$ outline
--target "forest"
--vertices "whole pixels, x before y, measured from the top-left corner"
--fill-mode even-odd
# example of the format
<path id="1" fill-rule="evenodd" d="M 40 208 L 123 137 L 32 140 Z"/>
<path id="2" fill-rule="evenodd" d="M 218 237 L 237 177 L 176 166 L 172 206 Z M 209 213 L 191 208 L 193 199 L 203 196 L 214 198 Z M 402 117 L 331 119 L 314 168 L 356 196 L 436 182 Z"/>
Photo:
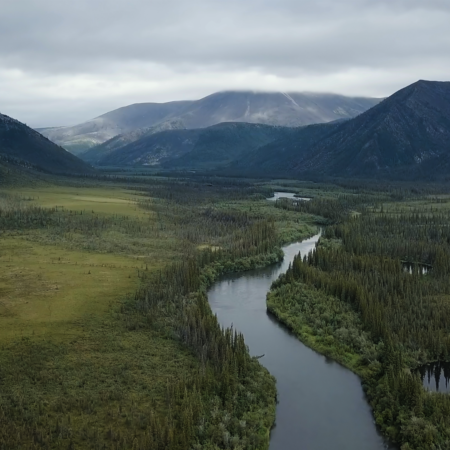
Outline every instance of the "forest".
<path id="1" fill-rule="evenodd" d="M 103 176 L 96 178 L 51 179 L 34 184 L 3 189 L 0 195 L 0 252 L 2 301 L 0 307 L 0 449 L 105 449 L 226 449 L 268 449 L 270 429 L 275 421 L 276 381 L 248 351 L 242 335 L 234 330 L 220 327 L 207 302 L 206 289 L 220 274 L 268 265 L 283 258 L 280 243 L 306 237 L 315 231 L 314 216 L 278 209 L 264 198 L 272 193 L 271 187 L 239 181 L 216 180 L 214 185 L 207 180 L 150 178 L 129 180 Z"/>
<path id="2" fill-rule="evenodd" d="M 450 222 L 449 197 L 430 192 L 413 197 L 403 195 L 395 201 L 383 194 L 372 202 L 364 194 L 357 199 L 347 198 L 313 201 L 295 206 L 284 204 L 286 208 L 312 212 L 321 211 L 327 220 L 318 247 L 306 257 L 297 256 L 287 273 L 274 283 L 268 298 L 268 309 L 295 332 L 305 343 L 339 361 L 360 375 L 378 425 L 391 441 L 399 444 L 402 449 L 450 449 L 450 400 L 447 394 L 430 392 L 422 388 L 422 381 L 416 369 L 425 363 L 433 361 L 448 361 L 450 356 L 450 340 L 449 335 L 450 313 L 449 301 L 450 287 L 448 275 L 450 267 Z"/>
<path id="3" fill-rule="evenodd" d="M 358 373 L 382 433 L 403 449 L 450 449 L 450 402 L 445 394 L 424 391 L 418 370 L 426 362 L 450 360 L 448 295 L 450 199 L 444 186 L 345 182 L 331 184 L 282 180 L 263 181 L 191 175 L 171 177 L 134 173 L 104 174 L 82 177 L 47 177 L 1 188 L 0 197 L 0 291 L 2 295 L 0 309 L 0 449 L 188 449 L 268 449 L 270 432 L 275 421 L 276 389 L 275 379 L 250 353 L 239 330 L 221 328 L 207 301 L 207 289 L 220 275 L 270 265 L 282 259 L 281 245 L 314 235 L 320 227 L 323 232 L 316 250 L 305 258 L 296 257 L 289 270 L 274 283 L 267 299 L 267 310 L 294 331 L 304 343 Z M 275 191 L 294 191 L 311 201 L 281 199 L 274 203 L 266 200 Z"/>

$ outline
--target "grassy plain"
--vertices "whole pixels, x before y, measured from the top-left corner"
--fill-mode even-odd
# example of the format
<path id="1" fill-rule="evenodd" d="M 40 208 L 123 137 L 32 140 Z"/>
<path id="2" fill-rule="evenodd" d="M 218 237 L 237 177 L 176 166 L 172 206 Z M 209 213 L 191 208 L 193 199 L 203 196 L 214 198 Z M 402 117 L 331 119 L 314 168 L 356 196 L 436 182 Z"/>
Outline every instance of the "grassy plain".
<path id="1" fill-rule="evenodd" d="M 125 436 L 129 427 L 138 429 L 143 410 L 163 408 L 167 383 L 188 375 L 197 365 L 195 358 L 180 344 L 170 339 L 162 332 L 132 329 L 122 307 L 138 289 L 143 271 L 158 270 L 177 256 L 173 238 L 167 243 L 164 235 L 147 232 L 134 236 L 136 224 L 150 227 L 155 221 L 153 213 L 139 208 L 135 201 L 137 196 L 130 190 L 111 186 L 94 188 L 55 186 L 39 186 L 1 191 L 25 199 L 25 203 L 81 214 L 82 210 L 86 219 L 102 217 L 109 221 L 118 216 L 127 216 L 127 226 L 135 225 L 128 234 L 126 228 L 117 230 L 95 230 L 97 246 L 93 245 L 90 230 L 56 234 L 54 229 L 4 230 L 0 235 L 0 376 L 4 391 L 12 402 L 20 401 L 30 417 L 42 417 L 42 400 L 45 404 L 47 420 L 51 427 L 63 427 L 60 439 L 53 448 L 61 448 L 72 440 L 76 448 L 90 448 L 89 441 L 110 431 L 120 440 L 121 433 Z M 25 449 L 31 442 L 23 442 Z M 132 252 L 138 247 L 141 253 Z"/>
<path id="2" fill-rule="evenodd" d="M 137 207 L 136 201 L 140 198 L 138 192 L 119 186 L 100 186 L 96 187 L 70 186 L 41 186 L 35 187 L 22 187 L 14 189 L 14 193 L 22 197 L 27 198 L 44 207 L 52 208 L 58 206 L 69 210 L 84 211 L 93 211 L 98 214 L 117 215 L 125 215 L 137 218 L 145 218 L 152 214 Z"/>
<path id="3" fill-rule="evenodd" d="M 137 271 L 140 267 L 136 260 L 116 255 L 69 250 L 54 245 L 50 246 L 31 242 L 19 236 L 14 237 L 8 236 L 0 240 L 0 315 L 2 322 L 0 333 L 0 340 L 13 337 L 49 334 L 54 337 L 72 336 L 79 329 L 70 325 L 81 317 L 105 313 L 113 304 L 117 303 L 126 292 L 131 292 L 137 288 L 138 280 Z"/>

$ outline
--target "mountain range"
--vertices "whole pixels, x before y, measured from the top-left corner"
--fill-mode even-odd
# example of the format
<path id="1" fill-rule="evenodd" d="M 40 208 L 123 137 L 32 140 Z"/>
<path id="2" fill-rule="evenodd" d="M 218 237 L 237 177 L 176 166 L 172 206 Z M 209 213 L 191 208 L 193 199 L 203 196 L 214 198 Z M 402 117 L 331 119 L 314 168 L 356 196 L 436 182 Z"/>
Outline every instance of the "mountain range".
<path id="1" fill-rule="evenodd" d="M 34 130 L 22 123 L 6 115 L 0 114 L 0 161 L 4 164 L 13 164 L 17 166 L 29 168 L 34 168 L 54 173 L 87 173 L 95 171 L 92 167 L 62 148 L 52 142 Z"/>
<path id="2" fill-rule="evenodd" d="M 199 100 L 162 103 L 141 103 L 120 108 L 78 125 L 70 127 L 44 128 L 36 129 L 57 144 L 78 155 L 95 146 L 119 136 L 122 141 L 129 143 L 146 134 L 152 134 L 152 130 L 159 128 L 193 129 L 204 128 L 224 122 L 234 122 L 257 123 L 278 126 L 295 127 L 353 117 L 365 111 L 378 103 L 381 99 L 371 98 L 355 98 L 332 94 L 235 91 L 227 91 L 213 94 Z"/>
<path id="3" fill-rule="evenodd" d="M 318 126 L 324 133 L 317 133 L 317 139 L 307 142 L 296 139 L 274 143 L 258 152 L 255 161 L 243 160 L 239 163 L 249 169 L 260 170 L 266 166 L 275 153 L 283 162 L 286 174 L 303 178 L 312 175 L 321 175 L 339 177 L 367 177 L 374 178 L 380 176 L 394 178 L 427 178 L 447 175 L 450 164 L 450 82 L 434 82 L 421 80 L 402 89 L 358 117 L 344 122 L 335 127 Z"/>
<path id="4" fill-rule="evenodd" d="M 446 168 L 450 167 L 450 83 L 425 81 L 421 80 L 401 90 L 354 118 L 297 127 L 286 127 L 227 122 L 206 128 L 186 130 L 177 128 L 181 123 L 176 122 L 162 132 L 151 128 L 131 142 L 120 136 L 81 155 L 88 162 L 105 166 L 138 165 L 158 166 L 167 169 L 221 169 L 232 175 L 280 176 L 302 178 L 322 176 L 331 177 L 365 177 L 422 178 L 445 175 Z"/>
<path id="5" fill-rule="evenodd" d="M 81 156 L 89 163 L 106 166 L 152 166 L 167 170 L 198 169 L 228 175 L 276 177 L 292 177 L 302 179 L 339 177 L 358 178 L 379 178 L 423 180 L 448 179 L 450 168 L 450 82 L 420 81 L 402 89 L 355 117 L 315 124 L 292 127 L 265 124 L 227 121 L 210 126 L 186 129 L 186 122 L 179 117 L 121 134 L 85 152 Z M 19 121 L 0 114 L 0 165 L 13 163 L 17 166 L 37 168 L 56 173 L 87 173 L 95 169 Z M 135 109 L 135 118 L 140 126 L 148 119 L 140 118 Z M 217 119 L 204 117 L 203 125 Z M 154 109 L 152 117 L 163 116 Z M 168 109 L 182 107 L 172 104 Z M 221 117 L 228 115 L 226 107 Z M 131 127 L 133 123 L 122 120 Z M 197 123 L 192 119 L 191 125 Z"/>

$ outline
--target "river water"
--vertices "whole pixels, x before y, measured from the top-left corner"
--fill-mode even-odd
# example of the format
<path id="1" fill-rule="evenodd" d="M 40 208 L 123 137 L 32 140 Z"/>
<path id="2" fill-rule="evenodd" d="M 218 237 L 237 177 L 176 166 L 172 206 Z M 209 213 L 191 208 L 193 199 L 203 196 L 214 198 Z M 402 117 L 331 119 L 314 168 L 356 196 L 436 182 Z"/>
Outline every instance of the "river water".
<path id="1" fill-rule="evenodd" d="M 377 431 L 370 408 L 366 400 L 358 377 L 350 371 L 338 364 L 306 347 L 282 325 L 266 311 L 266 295 L 273 281 L 286 271 L 294 256 L 300 252 L 304 255 L 313 249 L 320 235 L 318 235 L 302 242 L 289 245 L 283 248 L 285 255 L 284 261 L 271 267 L 223 277 L 212 286 L 208 293 L 209 302 L 221 325 L 228 327 L 232 325 L 244 335 L 251 354 L 255 356 L 264 355 L 259 361 L 277 378 L 278 400 L 276 415 L 276 425 L 271 434 L 270 450 L 377 450 L 389 448 Z"/>
<path id="2" fill-rule="evenodd" d="M 308 197 L 296 197 L 296 193 L 278 192 L 274 192 L 274 196 L 267 199 L 267 200 L 271 201 L 275 201 L 281 198 L 286 198 L 294 200 L 308 201 L 312 199 Z"/>

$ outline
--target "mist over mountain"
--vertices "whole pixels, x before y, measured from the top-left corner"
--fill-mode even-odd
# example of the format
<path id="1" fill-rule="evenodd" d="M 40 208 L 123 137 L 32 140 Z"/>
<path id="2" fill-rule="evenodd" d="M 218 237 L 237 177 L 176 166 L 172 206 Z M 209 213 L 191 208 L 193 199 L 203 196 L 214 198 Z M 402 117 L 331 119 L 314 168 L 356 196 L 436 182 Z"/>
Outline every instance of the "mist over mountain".
<path id="1" fill-rule="evenodd" d="M 0 114 L 0 156 L 2 161 L 18 163 L 24 167 L 28 166 L 39 168 L 52 173 L 85 173 L 93 171 L 92 167 L 79 159 L 61 147 L 55 144 L 34 130 L 22 123 L 8 116 Z"/>
<path id="2" fill-rule="evenodd" d="M 192 102 L 179 101 L 181 102 L 157 103 L 146 103 L 136 104 L 120 108 L 78 125 L 70 127 L 42 128 L 36 130 L 54 142 L 75 154 L 79 154 L 85 151 L 89 148 L 102 143 L 118 135 L 130 132 L 142 128 L 154 126 L 168 120 L 175 113 Z"/>
<path id="3" fill-rule="evenodd" d="M 167 122 L 179 124 L 179 128 L 193 129 L 204 128 L 223 122 L 235 122 L 258 123 L 280 126 L 296 127 L 316 123 L 322 123 L 344 118 L 351 118 L 365 111 L 381 100 L 373 98 L 354 98 L 334 94 L 263 92 L 239 91 L 227 91 L 213 94 L 199 100 L 162 103 L 144 103 L 131 105 L 112 111 L 94 119 L 72 127 L 42 128 L 37 130 L 54 142 L 64 147 L 75 154 L 80 154 L 92 147 L 103 143 L 119 135 L 129 135 L 125 139 L 131 142 L 134 131 L 160 126 Z M 142 136 L 146 131 L 139 131 L 137 135 Z"/>
<path id="4" fill-rule="evenodd" d="M 429 179 L 445 176 L 450 168 L 450 83 L 426 81 L 421 80 L 399 91 L 364 113 L 350 120 L 314 125 L 298 129 L 292 134 L 249 153 L 229 166 L 230 173 L 253 174 L 272 176 L 289 176 L 299 178 L 308 178 L 320 176 L 369 178 L 382 177 L 388 178 Z"/>
<path id="5" fill-rule="evenodd" d="M 419 80 L 380 102 L 373 99 L 353 99 L 325 94 L 300 94 L 229 92 L 214 94 L 198 101 L 163 104 L 163 113 L 152 103 L 148 112 L 145 104 L 120 109 L 107 114 L 104 123 L 115 124 L 117 132 L 119 121 L 123 128 L 138 127 L 116 136 L 80 155 L 86 162 L 106 166 L 151 166 L 169 169 L 209 169 L 226 168 L 227 173 L 233 175 L 282 176 L 301 178 L 322 177 L 343 177 L 432 179 L 445 177 L 450 167 L 450 83 Z M 141 126 L 149 120 L 161 120 L 151 126 Z M 322 123 L 303 125 L 302 121 L 317 121 Z M 366 110 L 357 116 L 358 108 Z M 287 123 L 291 126 L 282 126 L 278 124 Z M 263 122 L 279 122 L 274 125 Z M 372 102 L 374 107 L 367 109 Z"/>
<path id="6" fill-rule="evenodd" d="M 424 177 L 444 172 L 450 155 L 450 82 L 434 82 L 421 80 L 397 92 L 365 113 L 341 125 L 330 134 L 313 145 L 307 152 L 292 159 L 292 172 L 296 174 L 316 173 L 337 176 L 351 176 L 406 175 Z"/>

